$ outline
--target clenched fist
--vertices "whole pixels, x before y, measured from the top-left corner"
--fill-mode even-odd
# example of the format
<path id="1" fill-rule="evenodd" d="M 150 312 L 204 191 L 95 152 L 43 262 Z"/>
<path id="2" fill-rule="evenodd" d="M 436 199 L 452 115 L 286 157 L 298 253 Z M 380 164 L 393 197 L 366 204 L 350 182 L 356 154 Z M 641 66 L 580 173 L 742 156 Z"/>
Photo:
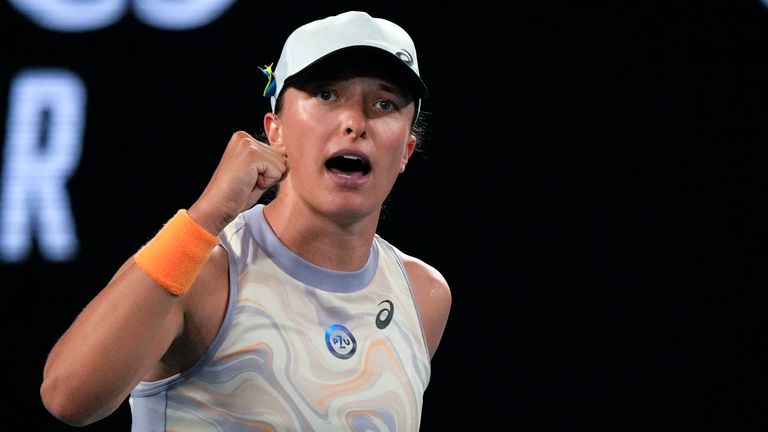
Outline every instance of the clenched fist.
<path id="1" fill-rule="evenodd" d="M 284 179 L 288 169 L 286 157 L 268 145 L 259 141 L 244 131 L 238 131 L 233 134 L 212 177 L 198 200 L 189 209 L 187 214 L 213 234 L 217 234 L 241 212 L 253 206 L 267 189 Z"/>

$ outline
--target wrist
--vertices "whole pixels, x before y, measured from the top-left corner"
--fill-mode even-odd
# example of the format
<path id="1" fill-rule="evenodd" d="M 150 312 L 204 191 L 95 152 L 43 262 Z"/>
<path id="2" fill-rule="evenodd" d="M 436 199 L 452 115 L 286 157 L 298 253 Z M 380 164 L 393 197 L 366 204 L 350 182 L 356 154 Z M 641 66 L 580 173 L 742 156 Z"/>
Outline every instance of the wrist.
<path id="1" fill-rule="evenodd" d="M 213 235 L 218 235 L 226 226 L 232 220 L 226 218 L 219 214 L 220 212 L 213 210 L 207 210 L 207 207 L 203 204 L 196 202 L 186 211 L 187 215 L 200 226 Z"/>

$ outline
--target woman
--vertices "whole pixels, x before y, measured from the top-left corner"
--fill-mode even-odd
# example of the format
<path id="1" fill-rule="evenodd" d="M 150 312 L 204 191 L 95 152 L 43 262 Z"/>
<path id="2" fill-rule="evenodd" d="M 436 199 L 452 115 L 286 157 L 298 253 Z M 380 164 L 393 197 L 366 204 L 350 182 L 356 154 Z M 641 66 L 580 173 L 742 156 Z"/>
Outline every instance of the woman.
<path id="1" fill-rule="evenodd" d="M 440 342 L 449 313 L 451 296 L 447 281 L 432 266 L 397 249 L 376 234 L 382 204 L 416 148 L 420 102 L 428 93 L 419 75 L 415 48 L 409 35 L 396 24 L 355 10 L 302 25 L 287 38 L 276 68 L 266 90 L 273 107 L 264 117 L 265 143 L 241 131 L 232 136 L 205 190 L 187 210 L 181 209 L 145 246 L 127 260 L 54 346 L 45 365 L 41 396 L 51 414 L 71 425 L 86 425 L 110 415 L 130 396 L 134 430 L 392 430 L 413 431 L 419 429 L 423 394 L 429 381 L 430 361 Z M 279 187 L 275 197 L 266 204 L 259 201 L 267 190 Z"/>

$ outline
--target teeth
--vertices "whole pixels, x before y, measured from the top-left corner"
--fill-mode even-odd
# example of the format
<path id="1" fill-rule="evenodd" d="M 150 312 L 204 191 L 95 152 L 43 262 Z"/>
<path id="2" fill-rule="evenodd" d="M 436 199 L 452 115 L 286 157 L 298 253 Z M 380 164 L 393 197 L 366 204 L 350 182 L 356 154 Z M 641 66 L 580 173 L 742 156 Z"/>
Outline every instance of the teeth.
<path id="1" fill-rule="evenodd" d="M 330 159 L 326 163 L 326 167 L 330 169 L 335 169 L 341 172 L 351 173 L 352 172 L 359 172 L 366 174 L 370 171 L 370 167 L 365 158 L 356 155 L 346 154 L 342 154 Z"/>

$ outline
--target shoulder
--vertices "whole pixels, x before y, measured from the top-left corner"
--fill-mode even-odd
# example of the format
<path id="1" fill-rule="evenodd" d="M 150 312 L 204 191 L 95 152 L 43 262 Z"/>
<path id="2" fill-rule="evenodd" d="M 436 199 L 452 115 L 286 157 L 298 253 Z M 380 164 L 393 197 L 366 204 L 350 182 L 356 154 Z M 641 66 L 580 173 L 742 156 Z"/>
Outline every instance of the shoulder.
<path id="1" fill-rule="evenodd" d="M 448 318 L 452 301 L 452 295 L 448 282 L 442 274 L 434 267 L 420 259 L 397 250 L 398 254 L 402 260 L 412 286 L 427 340 L 430 356 L 433 356 L 442 337 Z"/>
<path id="2" fill-rule="evenodd" d="M 450 289 L 447 281 L 441 272 L 431 265 L 416 257 L 406 254 L 398 250 L 398 254 L 404 265 L 413 284 L 418 284 L 421 288 L 429 291 L 434 295 L 440 297 L 445 297 L 450 301 Z"/>

